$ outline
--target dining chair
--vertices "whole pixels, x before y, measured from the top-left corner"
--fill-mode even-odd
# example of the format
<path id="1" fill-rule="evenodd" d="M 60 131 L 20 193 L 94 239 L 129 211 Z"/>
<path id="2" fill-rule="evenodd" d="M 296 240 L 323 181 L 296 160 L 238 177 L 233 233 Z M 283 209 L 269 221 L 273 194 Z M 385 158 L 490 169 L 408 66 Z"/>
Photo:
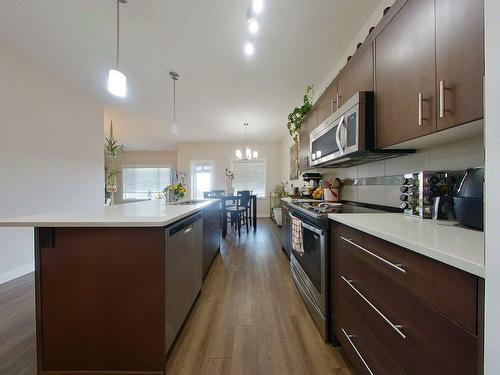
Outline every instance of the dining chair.
<path id="1" fill-rule="evenodd" d="M 232 206 L 227 208 L 228 213 L 230 213 L 231 217 L 231 222 L 233 225 L 233 220 L 236 220 L 236 223 L 238 231 L 238 236 L 242 235 L 241 234 L 241 227 L 242 225 L 246 226 L 247 234 L 249 231 L 249 227 L 248 214 L 250 198 L 250 191 L 239 191 L 236 200 L 236 206 Z"/>
<path id="2" fill-rule="evenodd" d="M 212 190 L 212 195 L 216 197 L 224 196 L 225 194 L 225 190 Z"/>
<path id="3" fill-rule="evenodd" d="M 208 191 L 204 191 L 206 192 L 203 192 L 203 197 L 206 198 L 211 198 L 212 196 L 212 192 Z"/>

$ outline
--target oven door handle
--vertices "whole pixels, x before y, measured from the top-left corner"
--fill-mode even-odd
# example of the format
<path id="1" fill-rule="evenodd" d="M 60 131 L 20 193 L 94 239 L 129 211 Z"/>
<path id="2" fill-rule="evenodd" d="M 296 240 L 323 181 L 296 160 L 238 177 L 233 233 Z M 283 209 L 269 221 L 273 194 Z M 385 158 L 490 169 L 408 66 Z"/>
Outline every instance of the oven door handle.
<path id="1" fill-rule="evenodd" d="M 322 230 L 306 223 L 299 219 L 303 228 L 305 228 L 314 232 L 321 236 L 324 236 L 324 230 Z M 297 217 L 293 216 L 291 212 L 288 212 L 288 213 L 291 219 L 295 218 Z"/>
<path id="2" fill-rule="evenodd" d="M 304 221 L 301 221 L 302 225 L 302 227 L 307 229 L 315 233 L 316 233 L 321 236 L 324 236 L 324 230 L 322 230 L 313 226 L 303 222 Z"/>

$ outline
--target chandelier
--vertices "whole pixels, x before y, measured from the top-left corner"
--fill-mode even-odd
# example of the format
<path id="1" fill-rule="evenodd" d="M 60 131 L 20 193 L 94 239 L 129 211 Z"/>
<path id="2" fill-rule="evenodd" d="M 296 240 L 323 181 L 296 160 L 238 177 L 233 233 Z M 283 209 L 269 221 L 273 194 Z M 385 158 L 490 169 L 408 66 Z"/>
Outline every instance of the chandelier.
<path id="1" fill-rule="evenodd" d="M 243 151 L 241 150 L 243 149 L 236 149 L 235 151 L 235 155 L 238 160 L 246 160 L 257 159 L 258 157 L 258 152 L 257 150 L 253 150 L 248 146 L 247 131 L 248 123 L 244 123 L 245 131 L 245 136 L 243 144 L 244 144 Z"/>

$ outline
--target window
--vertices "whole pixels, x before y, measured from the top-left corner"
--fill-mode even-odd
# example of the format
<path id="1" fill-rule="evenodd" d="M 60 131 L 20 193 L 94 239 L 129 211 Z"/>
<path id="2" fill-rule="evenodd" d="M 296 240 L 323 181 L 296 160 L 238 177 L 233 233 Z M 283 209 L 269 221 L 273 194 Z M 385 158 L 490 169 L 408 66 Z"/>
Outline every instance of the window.
<path id="1" fill-rule="evenodd" d="M 156 199 L 157 195 L 168 185 L 170 184 L 170 174 L 171 170 L 170 166 L 125 166 L 122 168 L 123 194 L 123 200 L 139 200 Z"/>
<path id="2" fill-rule="evenodd" d="M 235 178 L 233 184 L 235 191 L 246 190 L 250 190 L 259 197 L 266 198 L 266 160 L 232 160 L 232 167 Z"/>
<path id="3" fill-rule="evenodd" d="M 203 192 L 211 191 L 213 187 L 214 165 L 214 161 L 191 161 L 191 199 L 200 199 L 204 198 Z"/>

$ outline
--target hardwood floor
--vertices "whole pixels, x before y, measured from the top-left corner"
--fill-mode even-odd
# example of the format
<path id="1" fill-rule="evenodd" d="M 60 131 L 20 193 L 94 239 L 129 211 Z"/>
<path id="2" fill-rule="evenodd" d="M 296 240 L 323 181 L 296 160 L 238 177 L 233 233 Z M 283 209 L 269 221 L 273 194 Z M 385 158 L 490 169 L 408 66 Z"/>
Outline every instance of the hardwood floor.
<path id="1" fill-rule="evenodd" d="M 299 375 L 352 375 L 340 351 L 323 342 L 294 286 L 289 274 L 289 263 L 281 248 L 279 228 L 268 219 L 259 219 L 258 231 L 247 234 L 243 231 L 239 239 L 235 231 L 229 230 L 226 239 L 221 242 L 221 254 L 217 256 L 204 284 L 201 294 L 167 362 L 166 370 L 168 375 L 221 375 L 226 374 Z M 0 375 L 32 375 L 36 373 L 34 306 L 34 286 L 33 275 L 28 275 L 0 286 Z"/>
<path id="2" fill-rule="evenodd" d="M 0 286 L 0 375 L 32 375 L 36 373 L 35 322 L 34 293 L 34 275 L 30 274 L 1 285 Z"/>
<path id="3" fill-rule="evenodd" d="M 347 375 L 351 374 L 339 350 L 324 343 L 296 290 L 290 277 L 288 260 L 281 249 L 281 234 L 278 227 L 268 219 L 259 219 L 257 232 L 243 233 L 239 239 L 236 232 L 229 230 L 226 239 L 222 241 L 221 253 L 216 259 L 208 275 L 199 298 L 167 363 L 167 374 L 181 375 L 216 374 L 248 374 Z"/>

